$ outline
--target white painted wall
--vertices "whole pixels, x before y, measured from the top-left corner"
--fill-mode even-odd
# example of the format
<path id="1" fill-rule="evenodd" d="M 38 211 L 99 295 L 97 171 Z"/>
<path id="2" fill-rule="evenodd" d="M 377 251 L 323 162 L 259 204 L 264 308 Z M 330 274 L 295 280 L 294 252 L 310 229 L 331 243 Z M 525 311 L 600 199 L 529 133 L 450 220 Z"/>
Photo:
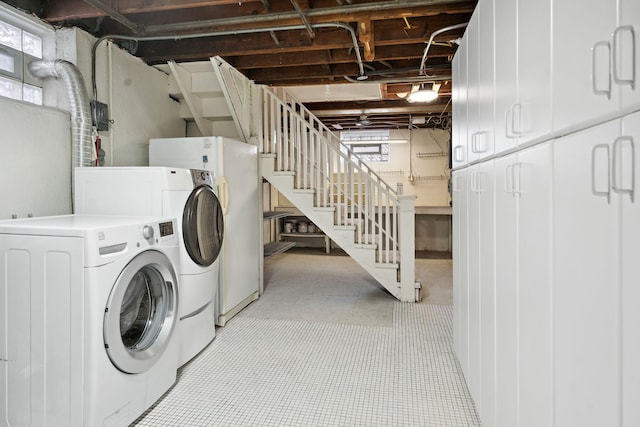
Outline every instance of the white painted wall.
<path id="1" fill-rule="evenodd" d="M 448 167 L 448 154 L 450 133 L 446 131 L 429 129 L 415 129 L 410 132 L 406 130 L 391 130 L 391 139 L 408 139 L 408 143 L 390 145 L 390 161 L 386 163 L 368 163 L 368 165 L 386 181 L 394 187 L 399 183 L 403 183 L 403 193 L 417 196 L 416 207 L 449 207 L 450 195 L 448 189 L 448 180 L 450 176 L 450 171 Z M 451 230 L 450 215 L 433 215 L 417 214 L 415 220 L 416 250 L 445 251 L 451 251 Z M 441 157 L 418 157 L 418 153 L 443 153 Z M 412 182 L 408 177 L 411 173 L 414 178 Z"/>
<path id="2" fill-rule="evenodd" d="M 0 98 L 0 203 L 0 219 L 8 219 L 15 215 L 19 217 L 56 215 L 71 213 L 71 168 L 70 117 L 66 112 L 7 99 Z"/>
<path id="3" fill-rule="evenodd" d="M 69 107 L 62 84 L 48 78 L 45 85 L 45 104 L 55 108 L 41 107 L 17 101 L 0 98 L 0 182 L 0 220 L 17 217 L 54 215 L 71 213 L 71 152 Z M 168 76 L 115 46 L 109 47 L 105 42 L 98 50 L 97 72 L 99 101 L 109 104 L 113 126 L 109 132 L 101 133 L 103 148 L 107 152 L 106 164 L 115 166 L 148 165 L 148 139 L 156 137 L 176 137 L 185 135 L 185 122 L 179 116 L 177 103 L 168 97 Z M 78 29 L 65 29 L 56 31 L 56 53 L 46 59 L 65 59 L 77 65 L 84 77 L 88 93 L 91 98 L 91 47 L 95 38 Z M 11 12 L 15 22 L 20 12 Z M 33 19 L 25 16 L 25 21 L 33 25 Z"/>
<path id="4" fill-rule="evenodd" d="M 391 130 L 391 139 L 408 139 L 409 143 L 390 144 L 390 161 L 386 163 L 368 163 L 368 165 L 394 188 L 398 182 L 403 184 L 404 194 L 417 195 L 416 206 L 435 206 L 442 207 L 449 206 L 450 196 L 448 192 L 448 180 L 450 172 L 448 168 L 448 158 L 449 132 L 440 130 L 426 129 L 415 129 L 410 132 L 406 130 Z M 417 153 L 443 153 L 441 157 L 418 158 Z M 413 183 L 408 179 L 411 172 L 414 177 Z"/>
<path id="5" fill-rule="evenodd" d="M 169 79 L 167 75 L 156 68 L 150 67 L 140 60 L 111 43 L 104 42 L 97 48 L 96 75 L 98 100 L 109 105 L 110 118 L 113 122 L 108 132 L 101 132 L 103 148 L 107 154 L 105 166 L 148 166 L 148 142 L 150 138 L 185 136 L 185 122 L 179 116 L 179 104 L 169 98 Z M 75 58 L 68 58 L 82 70 L 90 97 L 92 92 L 90 85 L 91 67 L 91 49 L 96 39 L 87 33 L 78 29 L 65 29 L 57 32 L 65 35 L 69 43 L 77 46 Z"/>

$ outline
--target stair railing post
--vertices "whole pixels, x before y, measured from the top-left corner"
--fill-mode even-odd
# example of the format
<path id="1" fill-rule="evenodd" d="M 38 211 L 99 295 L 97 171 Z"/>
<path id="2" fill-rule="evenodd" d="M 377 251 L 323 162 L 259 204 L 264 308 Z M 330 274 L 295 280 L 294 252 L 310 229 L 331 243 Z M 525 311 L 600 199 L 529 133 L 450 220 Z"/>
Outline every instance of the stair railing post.
<path id="1" fill-rule="evenodd" d="M 404 302 L 413 302 L 418 301 L 419 289 L 416 289 L 415 270 L 415 201 L 418 196 L 412 195 L 398 195 L 399 205 L 399 229 L 400 234 L 399 238 L 400 250 L 400 300 Z"/>

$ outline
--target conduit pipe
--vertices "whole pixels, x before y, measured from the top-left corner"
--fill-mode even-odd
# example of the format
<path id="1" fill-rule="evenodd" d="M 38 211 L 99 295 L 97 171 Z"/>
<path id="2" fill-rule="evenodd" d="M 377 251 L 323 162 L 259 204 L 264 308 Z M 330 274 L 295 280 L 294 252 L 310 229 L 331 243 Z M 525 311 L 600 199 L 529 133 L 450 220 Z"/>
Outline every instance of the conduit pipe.
<path id="1" fill-rule="evenodd" d="M 145 41 L 182 40 L 187 39 L 211 37 L 264 32 L 295 30 L 305 30 L 308 28 L 303 25 L 292 25 L 290 26 L 284 26 L 220 31 L 175 35 L 136 36 L 114 35 L 116 34 L 102 36 L 93 44 L 92 51 L 92 79 L 93 99 L 97 101 L 96 74 L 96 51 L 98 46 L 105 40 L 111 39 L 137 41 L 135 42 Z M 341 28 L 347 30 L 351 35 L 352 40 L 360 73 L 359 77 L 366 77 L 364 70 L 364 66 L 359 49 L 356 32 L 350 25 L 339 22 L 333 23 L 322 23 L 310 25 L 313 28 Z"/>
<path id="2" fill-rule="evenodd" d="M 430 47 L 433 42 L 434 38 L 438 35 L 444 32 L 450 31 L 455 29 L 467 27 L 468 23 L 455 24 L 457 25 L 448 26 L 433 32 L 430 37 L 426 47 L 425 48 L 421 61 L 419 72 L 422 75 L 426 74 L 426 61 L 428 52 Z"/>
<path id="3" fill-rule="evenodd" d="M 94 158 L 94 149 L 92 137 L 92 121 L 89 104 L 89 99 L 82 75 L 74 64 L 64 60 L 47 61 L 42 60 L 31 62 L 27 67 L 33 76 L 42 79 L 53 77 L 62 80 L 66 90 L 71 112 L 72 167 L 93 166 Z"/>

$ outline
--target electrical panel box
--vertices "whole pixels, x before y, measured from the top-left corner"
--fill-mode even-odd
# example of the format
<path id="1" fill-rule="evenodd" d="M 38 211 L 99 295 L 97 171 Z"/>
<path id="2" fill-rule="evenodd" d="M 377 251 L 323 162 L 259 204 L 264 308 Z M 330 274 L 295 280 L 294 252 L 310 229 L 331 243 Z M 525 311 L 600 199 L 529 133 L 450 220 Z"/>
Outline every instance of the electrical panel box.
<path id="1" fill-rule="evenodd" d="M 109 131 L 109 116 L 108 105 L 97 101 L 91 101 L 91 107 L 92 111 L 93 123 L 96 127 L 98 131 Z"/>

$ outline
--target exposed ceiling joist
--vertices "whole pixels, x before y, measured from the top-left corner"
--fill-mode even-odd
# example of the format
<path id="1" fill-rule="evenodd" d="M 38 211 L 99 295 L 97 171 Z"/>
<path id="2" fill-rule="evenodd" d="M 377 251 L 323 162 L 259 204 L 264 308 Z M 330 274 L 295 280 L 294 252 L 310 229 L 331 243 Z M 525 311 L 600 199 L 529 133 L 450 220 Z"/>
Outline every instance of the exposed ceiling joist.
<path id="1" fill-rule="evenodd" d="M 366 123 L 406 123 L 409 115 L 418 113 L 448 115 L 449 108 L 451 61 L 457 49 L 455 40 L 461 37 L 477 1 L 439 0 L 131 0 L 11 0 L 18 8 L 23 4 L 46 20 L 57 25 L 76 25 L 99 37 L 111 34 L 126 36 L 172 36 L 167 40 L 143 40 L 125 45 L 130 52 L 150 64 L 177 62 L 206 61 L 210 57 L 219 55 L 256 82 L 271 85 L 343 84 L 347 81 L 356 82 L 361 77 L 382 86 L 383 98 L 376 104 L 366 103 L 370 116 Z M 402 96 L 426 80 L 437 80 L 442 83 L 440 99 L 429 105 L 418 106 L 407 103 Z M 355 122 L 362 113 L 363 100 L 353 99 L 350 108 L 334 103 L 338 115 L 323 115 L 323 120 Z M 441 29 L 457 25 L 461 27 L 436 37 L 428 49 L 425 76 L 418 71 L 430 37 Z M 195 37 L 194 33 L 208 32 L 216 35 L 205 38 Z M 331 103 L 318 111 L 331 111 Z M 341 28 L 326 28 L 340 22 Z M 171 34 L 179 38 L 188 35 L 189 39 L 176 40 Z"/>

